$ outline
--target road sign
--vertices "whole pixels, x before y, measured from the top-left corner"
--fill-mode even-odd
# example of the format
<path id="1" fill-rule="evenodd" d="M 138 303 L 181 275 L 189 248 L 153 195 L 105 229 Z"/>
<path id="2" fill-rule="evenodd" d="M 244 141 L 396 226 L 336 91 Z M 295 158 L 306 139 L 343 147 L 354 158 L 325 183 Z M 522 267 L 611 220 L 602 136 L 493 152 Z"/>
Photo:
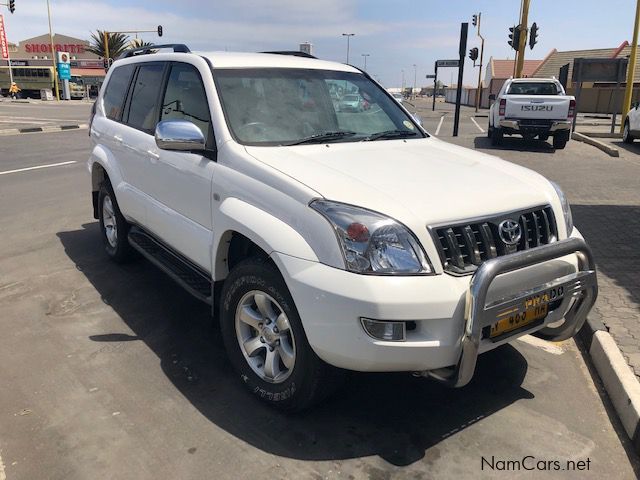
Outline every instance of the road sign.
<path id="1" fill-rule="evenodd" d="M 62 80 L 70 80 L 71 78 L 71 71 L 70 64 L 68 63 L 58 63 L 57 65 L 58 75 L 61 81 Z"/>
<path id="2" fill-rule="evenodd" d="M 436 63 L 436 67 L 440 68 L 441 67 L 458 67 L 459 65 L 459 60 L 437 60 Z"/>
<path id="3" fill-rule="evenodd" d="M 0 49 L 1 55 L 3 59 L 8 59 L 9 57 L 8 43 L 6 38 L 4 22 L 2 14 L 0 16 Z"/>
<path id="4" fill-rule="evenodd" d="M 428 79 L 432 79 L 436 78 L 436 75 L 435 74 L 429 74 L 424 77 Z"/>
<path id="5" fill-rule="evenodd" d="M 56 52 L 57 56 L 57 63 L 71 64 L 70 63 L 70 56 L 68 52 L 64 52 L 60 51 Z"/>

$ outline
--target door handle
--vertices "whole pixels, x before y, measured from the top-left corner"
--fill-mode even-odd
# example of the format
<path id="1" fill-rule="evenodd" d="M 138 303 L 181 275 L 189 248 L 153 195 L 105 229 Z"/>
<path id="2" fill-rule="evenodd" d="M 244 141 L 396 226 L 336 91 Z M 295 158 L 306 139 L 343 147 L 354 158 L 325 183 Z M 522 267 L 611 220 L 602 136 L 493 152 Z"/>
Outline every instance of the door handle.
<path id="1" fill-rule="evenodd" d="M 159 161 L 160 156 L 158 153 L 152 150 L 147 150 L 147 154 L 148 154 L 151 160 L 151 163 L 157 163 L 158 159 Z"/>
<path id="2" fill-rule="evenodd" d="M 123 137 L 119 135 L 114 135 L 114 137 L 113 137 L 115 141 L 119 143 L 123 143 Z"/>

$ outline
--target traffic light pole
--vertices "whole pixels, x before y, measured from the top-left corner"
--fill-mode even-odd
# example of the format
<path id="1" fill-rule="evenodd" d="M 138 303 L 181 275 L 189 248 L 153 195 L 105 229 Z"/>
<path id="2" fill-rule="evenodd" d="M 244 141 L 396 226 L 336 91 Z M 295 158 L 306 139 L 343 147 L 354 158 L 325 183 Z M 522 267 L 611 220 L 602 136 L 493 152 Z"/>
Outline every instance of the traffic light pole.
<path id="1" fill-rule="evenodd" d="M 453 136 L 458 137 L 459 122 L 461 102 L 464 67 L 467 47 L 468 23 L 461 23 L 461 29 L 459 49 L 459 59 L 458 82 L 457 88 L 454 121 Z"/>
<path id="2" fill-rule="evenodd" d="M 523 0 L 520 22 L 520 35 L 518 49 L 518 53 L 516 65 L 516 71 L 515 78 L 521 78 L 524 65 L 525 53 L 525 48 L 526 48 L 529 30 L 528 29 L 528 15 L 530 3 L 530 0 Z"/>
<path id="3" fill-rule="evenodd" d="M 478 84 L 476 92 L 476 102 L 475 110 L 477 114 L 480 106 L 481 101 L 482 87 L 482 73 L 483 63 L 484 41 L 485 43 L 484 37 L 480 34 L 481 22 L 481 13 L 479 13 L 477 23 L 477 35 L 481 39 L 480 62 L 478 76 Z"/>
<path id="4" fill-rule="evenodd" d="M 640 0 L 637 1 L 632 47 L 627 70 L 627 76 L 625 94 L 622 109 L 621 133 L 623 132 L 624 126 L 624 120 L 630 109 L 633 91 L 634 76 L 636 65 L 638 38 L 640 19 Z"/>

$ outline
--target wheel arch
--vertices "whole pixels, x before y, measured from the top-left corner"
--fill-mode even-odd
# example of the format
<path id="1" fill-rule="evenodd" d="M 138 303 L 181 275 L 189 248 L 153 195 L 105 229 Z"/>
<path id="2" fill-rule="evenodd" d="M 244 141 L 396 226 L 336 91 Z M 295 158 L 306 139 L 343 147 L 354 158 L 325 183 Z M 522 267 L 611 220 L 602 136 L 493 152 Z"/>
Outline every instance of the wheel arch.
<path id="1" fill-rule="evenodd" d="M 213 279 L 217 281 L 226 278 L 233 265 L 248 256 L 255 255 L 261 255 L 267 258 L 274 252 L 278 252 L 313 261 L 318 261 L 316 254 L 299 232 L 282 220 L 255 206 L 235 198 L 228 198 L 221 203 L 218 218 L 214 220 L 213 259 Z"/>

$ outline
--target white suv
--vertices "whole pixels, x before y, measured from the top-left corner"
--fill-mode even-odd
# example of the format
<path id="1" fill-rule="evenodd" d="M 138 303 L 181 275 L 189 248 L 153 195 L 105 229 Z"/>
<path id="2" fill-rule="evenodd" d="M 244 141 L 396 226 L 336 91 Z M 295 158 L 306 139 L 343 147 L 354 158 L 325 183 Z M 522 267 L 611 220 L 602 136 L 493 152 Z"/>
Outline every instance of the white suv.
<path id="1" fill-rule="evenodd" d="M 95 218 L 99 219 L 107 254 L 115 261 L 125 261 L 134 248 L 203 302 L 209 303 L 220 324 L 229 358 L 247 388 L 268 402 L 290 411 L 305 408 L 324 397 L 347 371 L 405 371 L 431 377 L 452 386 L 463 386 L 471 380 L 478 355 L 530 332 L 552 340 L 571 338 L 581 326 L 597 295 L 595 269 L 589 249 L 573 225 L 569 205 L 559 188 L 538 174 L 500 159 L 440 141 L 428 135 L 405 109 L 364 72 L 353 67 L 291 52 L 252 54 L 219 52 L 194 54 L 184 44 L 131 50 L 112 65 L 94 109 L 89 133 L 94 144 L 89 161 Z M 336 107 L 343 96 L 358 94 L 369 108 L 346 112 Z"/>

